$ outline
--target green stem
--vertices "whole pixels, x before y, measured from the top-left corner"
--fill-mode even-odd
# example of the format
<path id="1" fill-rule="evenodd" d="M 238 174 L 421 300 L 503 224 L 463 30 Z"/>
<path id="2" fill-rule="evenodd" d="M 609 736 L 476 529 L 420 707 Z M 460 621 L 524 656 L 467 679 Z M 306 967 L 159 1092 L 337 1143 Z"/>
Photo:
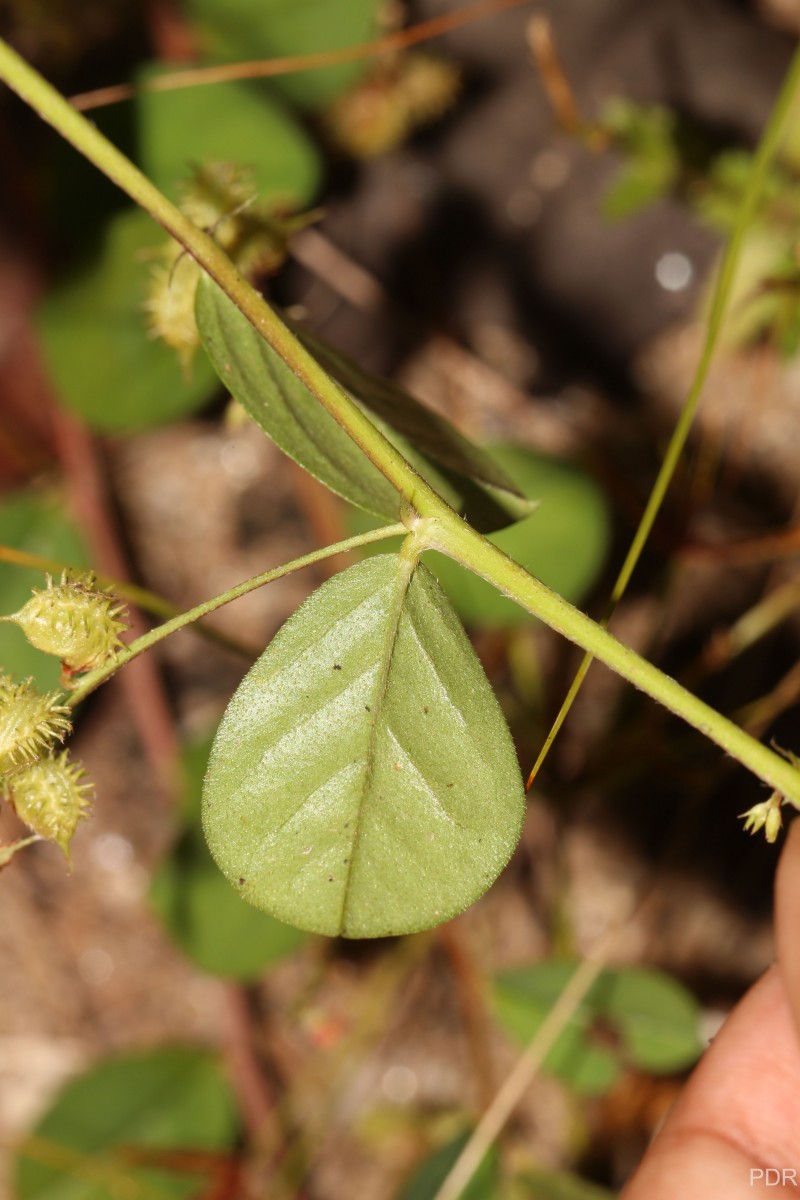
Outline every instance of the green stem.
<path id="1" fill-rule="evenodd" d="M 573 607 L 526 571 L 490 542 L 461 521 L 434 522 L 426 536 L 428 546 L 439 550 L 485 578 L 511 599 L 568 638 L 713 741 L 800 809 L 800 771 L 618 640 L 604 628 Z"/>
<path id="2" fill-rule="evenodd" d="M 14 51 L 0 39 L 0 78 L 71 144 L 164 227 L 208 273 L 279 356 L 418 514 L 434 516 L 449 511 L 446 505 L 313 358 L 209 235 L 198 228 L 127 158 Z"/>
<path id="3" fill-rule="evenodd" d="M 422 547 L 435 546 L 483 576 L 503 592 L 705 734 L 800 807 L 800 772 L 710 708 L 549 590 L 470 528 L 427 484 L 308 353 L 208 235 L 195 227 L 148 179 L 5 43 L 0 42 L 0 77 L 67 140 L 156 219 L 210 275 L 315 397 L 397 490 L 410 509 L 409 519 Z M 77 703 L 122 663 L 190 621 L 212 610 L 203 605 L 143 637 L 100 672 L 92 672 L 77 687 L 70 702 Z M 237 594 L 348 547 L 398 533 L 400 525 L 364 538 L 337 545 L 248 582 Z M 218 600 L 226 604 L 234 593 Z"/>
<path id="4" fill-rule="evenodd" d="M 68 703 L 73 708 L 125 664 L 179 630 L 246 594 L 284 576 L 333 556 L 353 550 L 368 544 L 409 533 L 405 525 L 398 523 L 364 533 L 317 550 L 244 581 L 232 588 L 182 613 L 138 638 L 101 667 L 87 674 L 69 694 Z"/>
<path id="5" fill-rule="evenodd" d="M 650 533 L 685 446 L 706 381 L 713 356 L 719 340 L 743 246 L 752 224 L 770 165 L 779 145 L 800 81 L 800 47 L 794 55 L 758 146 L 748 178 L 744 195 L 737 212 L 734 227 L 724 253 L 716 280 L 706 327 L 704 343 L 691 385 L 640 522 L 611 594 L 610 605 L 615 605 L 624 592 Z"/>

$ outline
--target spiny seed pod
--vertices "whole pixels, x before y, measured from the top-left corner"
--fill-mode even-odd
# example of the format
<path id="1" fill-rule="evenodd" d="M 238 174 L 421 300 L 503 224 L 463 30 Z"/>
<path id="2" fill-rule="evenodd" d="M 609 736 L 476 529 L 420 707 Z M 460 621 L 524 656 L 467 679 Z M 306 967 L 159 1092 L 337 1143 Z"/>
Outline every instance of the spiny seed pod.
<path id="1" fill-rule="evenodd" d="M 176 351 L 185 380 L 190 378 L 192 360 L 200 342 L 194 312 L 196 290 L 200 277 L 200 269 L 194 260 L 187 255 L 177 242 L 172 241 L 164 247 L 164 261 L 152 268 L 148 285 L 148 294 L 142 306 L 145 313 L 150 336 L 159 339 Z"/>
<path id="2" fill-rule="evenodd" d="M 457 68 L 451 63 L 427 53 L 417 53 L 405 56 L 400 88 L 408 113 L 410 122 L 415 126 L 437 119 L 450 108 L 456 99 L 461 85 L 461 78 Z"/>
<path id="3" fill-rule="evenodd" d="M 69 847 L 78 822 L 88 815 L 93 787 L 86 777 L 84 769 L 78 762 L 70 762 L 67 750 L 55 756 L 41 759 L 7 781 L 9 799 L 20 819 L 38 835 L 58 844 L 69 861 Z"/>
<path id="4" fill-rule="evenodd" d="M 317 213 L 295 216 L 282 216 L 275 207 L 257 203 L 257 191 L 252 173 L 230 163 L 212 162 L 196 168 L 192 178 L 184 185 L 180 205 L 183 212 L 196 226 L 208 232 L 247 277 L 272 274 L 286 261 L 288 236 L 317 218 Z M 151 269 L 146 298 L 142 305 L 150 334 L 176 351 L 184 374 L 188 378 L 194 355 L 200 344 L 194 313 L 196 289 L 201 276 L 201 270 L 176 241 L 170 239 L 157 251 L 158 261 Z"/>
<path id="5" fill-rule="evenodd" d="M 253 172 L 236 164 L 225 162 L 212 161 L 195 168 L 191 178 L 184 183 L 180 200 L 180 208 L 195 225 L 202 229 L 213 231 L 215 239 L 227 251 L 237 238 L 233 225 L 243 213 L 252 211 L 257 198 L 257 189 Z"/>
<path id="6" fill-rule="evenodd" d="M 460 77 L 456 67 L 427 53 L 405 53 L 379 65 L 331 106 L 325 117 L 328 132 L 340 148 L 356 158 L 368 158 L 388 151 L 401 144 L 415 128 L 439 117 L 455 101 L 460 85 Z"/>
<path id="7" fill-rule="evenodd" d="M 46 589 L 34 589 L 32 598 L 16 613 L 0 619 L 13 622 L 20 626 L 31 644 L 43 651 L 61 658 L 64 677 L 68 677 L 76 672 L 90 670 L 112 656 L 122 644 L 119 634 L 128 627 L 120 618 L 125 607 L 115 598 L 99 588 L 93 575 L 73 576 L 65 572 L 57 586 L 48 575 Z"/>
<path id="8" fill-rule="evenodd" d="M 0 676 L 0 777 L 10 775 L 49 751 L 55 743 L 64 739 L 71 729 L 68 708 L 61 703 L 62 697 L 57 693 L 40 694 L 35 688 L 31 680 L 16 682 L 6 676 Z"/>

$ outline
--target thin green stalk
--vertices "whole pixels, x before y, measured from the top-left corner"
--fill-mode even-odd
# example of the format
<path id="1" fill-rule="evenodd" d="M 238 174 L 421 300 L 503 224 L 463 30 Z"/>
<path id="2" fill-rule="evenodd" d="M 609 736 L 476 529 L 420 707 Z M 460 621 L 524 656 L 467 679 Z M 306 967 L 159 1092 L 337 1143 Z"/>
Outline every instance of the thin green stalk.
<path id="1" fill-rule="evenodd" d="M 693 379 L 643 514 L 612 590 L 600 624 L 607 625 L 626 589 L 653 527 L 687 441 L 723 326 L 740 257 L 770 166 L 779 146 L 800 80 L 800 47 L 794 56 L 758 146 L 742 200 L 737 212 L 733 230 L 726 246 L 714 287 L 703 346 Z M 580 689 L 592 662 L 592 654 L 587 654 L 581 662 L 565 699 L 527 780 L 530 786 L 552 745 Z"/>
<path id="2" fill-rule="evenodd" d="M 16 853 L 30 845 L 42 840 L 40 834 L 34 834 L 18 840 L 9 844 L 0 844 L 0 868 L 6 867 Z"/>
<path id="3" fill-rule="evenodd" d="M 408 533 L 407 528 L 401 522 L 364 533 L 314 551 L 242 582 L 234 587 L 182 613 L 138 638 L 102 666 L 87 674 L 69 694 L 68 703 L 73 708 L 125 664 L 174 633 L 244 595 L 284 576 L 338 554 L 354 550 L 366 545 Z"/>
<path id="4" fill-rule="evenodd" d="M 162 618 L 170 618 L 181 613 L 179 607 L 163 597 L 141 586 L 94 571 L 94 577 L 102 588 L 111 590 L 123 598 L 130 601 L 143 611 Z M 27 567 L 47 573 L 74 569 L 73 565 L 60 560 L 34 554 L 4 545 L 0 545 L 0 561 L 23 567 Z M 258 655 L 258 650 L 202 623 L 194 626 L 196 632 L 223 647 L 250 659 Z"/>
<path id="5" fill-rule="evenodd" d="M 208 235 L 195 227 L 147 178 L 8 46 L 0 41 L 0 76 L 40 115 L 159 222 L 209 274 L 322 405 L 397 490 L 408 511 L 408 527 L 416 532 L 421 546 L 434 545 L 486 578 L 489 582 L 719 744 L 777 790 L 800 806 L 800 775 L 775 753 L 751 738 L 549 590 L 470 528 L 430 487 L 308 353 Z M 170 622 L 135 642 L 137 654 L 176 629 L 211 610 L 201 605 L 176 622 Z M 132 646 L 106 671 L 90 673 L 73 693 L 73 705 L 132 655 Z M 304 564 L 340 551 L 349 544 L 343 543 L 258 578 L 263 582 Z M 390 535 L 386 530 L 377 532 L 377 538 Z"/>

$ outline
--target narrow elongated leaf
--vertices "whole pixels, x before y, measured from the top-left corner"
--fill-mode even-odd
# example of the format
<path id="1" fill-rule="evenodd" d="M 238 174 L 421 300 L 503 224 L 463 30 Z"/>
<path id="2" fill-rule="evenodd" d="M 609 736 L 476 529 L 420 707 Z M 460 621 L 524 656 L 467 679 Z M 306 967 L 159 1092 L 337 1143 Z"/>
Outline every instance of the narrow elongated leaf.
<path id="1" fill-rule="evenodd" d="M 428 408 L 395 384 L 369 373 L 353 360 L 304 329 L 297 334 L 325 369 L 352 396 L 388 427 L 393 429 L 430 460 L 456 477 L 461 476 L 485 488 L 515 519 L 529 515 L 537 503 L 527 498 L 497 459 L 470 441 L 442 416 Z"/>
<path id="2" fill-rule="evenodd" d="M 440 923 L 464 909 L 489 887 L 514 850 L 523 817 L 524 797 L 517 759 L 508 730 L 484 673 L 447 599 L 428 570 L 397 554 L 359 562 L 321 587 L 284 626 L 239 687 L 219 727 L 205 780 L 203 821 L 211 852 L 226 876 L 248 900 L 288 923 L 327 935 L 371 937 L 412 932 Z"/>
<path id="3" fill-rule="evenodd" d="M 402 509 L 398 493 L 211 279 L 204 279 L 198 289 L 196 318 L 203 344 L 224 385 L 282 450 L 337 494 L 366 511 L 396 520 Z M 398 390 L 373 379 L 327 348 L 322 365 L 331 370 L 335 365 L 337 377 L 383 433 L 448 503 L 462 514 L 483 532 L 501 527 L 529 513 L 535 505 L 524 497 L 500 467 L 443 420 Z"/>
<path id="4" fill-rule="evenodd" d="M 214 283 L 204 278 L 198 289 L 196 308 L 197 324 L 205 350 L 223 383 L 282 451 L 333 490 L 361 508 L 396 520 L 399 515 L 399 497 L 395 490 L 285 364 Z"/>

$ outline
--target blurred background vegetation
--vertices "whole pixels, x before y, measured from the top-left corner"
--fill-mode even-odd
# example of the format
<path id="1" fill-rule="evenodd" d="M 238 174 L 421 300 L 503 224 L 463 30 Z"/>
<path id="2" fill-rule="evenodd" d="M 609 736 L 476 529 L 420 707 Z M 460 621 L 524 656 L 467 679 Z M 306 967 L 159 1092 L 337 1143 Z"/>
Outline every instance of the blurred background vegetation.
<path id="1" fill-rule="evenodd" d="M 326 942 L 287 928 L 242 903 L 209 860 L 199 825 L 199 793 L 210 737 L 249 660 L 185 632 L 128 668 L 81 711 L 77 747 L 97 786 L 96 815 L 75 837 L 72 876 L 51 846 L 30 848 L 0 878 L 0 1136 L 9 1149 L 5 1187 L 24 1200 L 168 1196 L 431 1200 L 476 1119 L 549 1009 L 574 962 L 617 923 L 613 965 L 592 989 L 468 1191 L 472 1200 L 602 1200 L 623 1184 L 708 1036 L 771 957 L 770 906 L 775 850 L 743 837 L 735 816 L 754 802 L 753 779 L 601 668 L 594 668 L 532 791 L 522 843 L 498 885 L 465 916 L 430 934 L 379 943 Z M 755 144 L 800 29 L 797 0 L 573 0 L 494 13 L 413 48 L 311 71 L 164 92 L 147 87 L 158 72 L 339 49 L 404 30 L 462 8 L 448 0 L 83 0 L 0 0 L 0 33 L 69 96 L 131 83 L 132 97 L 91 109 L 90 117 L 287 309 L 328 341 L 444 412 L 496 454 L 540 509 L 495 540 L 565 596 L 598 617 L 642 509 L 699 352 L 710 272 L 734 217 Z M 137 582 L 185 608 L 257 572 L 365 526 L 362 520 L 288 462 L 223 395 L 196 345 L 191 307 L 197 272 L 156 226 L 5 91 L 0 96 L 0 544 Z M 684 464 L 614 627 L 617 634 L 758 735 L 795 748 L 800 697 L 797 472 L 800 318 L 800 124 L 794 123 L 749 232 L 733 313 Z M 567 689 L 580 655 L 474 578 L 432 556 L 499 695 L 527 773 Z M 284 578 L 215 615 L 218 630 L 259 651 L 322 575 Z M 56 687 L 58 668 L 3 624 L 0 655 L 4 671 Z M 13 612 L 43 578 L 0 552 L 0 612 Z M 2 841 L 18 835 L 13 813 L 2 812 Z"/>

